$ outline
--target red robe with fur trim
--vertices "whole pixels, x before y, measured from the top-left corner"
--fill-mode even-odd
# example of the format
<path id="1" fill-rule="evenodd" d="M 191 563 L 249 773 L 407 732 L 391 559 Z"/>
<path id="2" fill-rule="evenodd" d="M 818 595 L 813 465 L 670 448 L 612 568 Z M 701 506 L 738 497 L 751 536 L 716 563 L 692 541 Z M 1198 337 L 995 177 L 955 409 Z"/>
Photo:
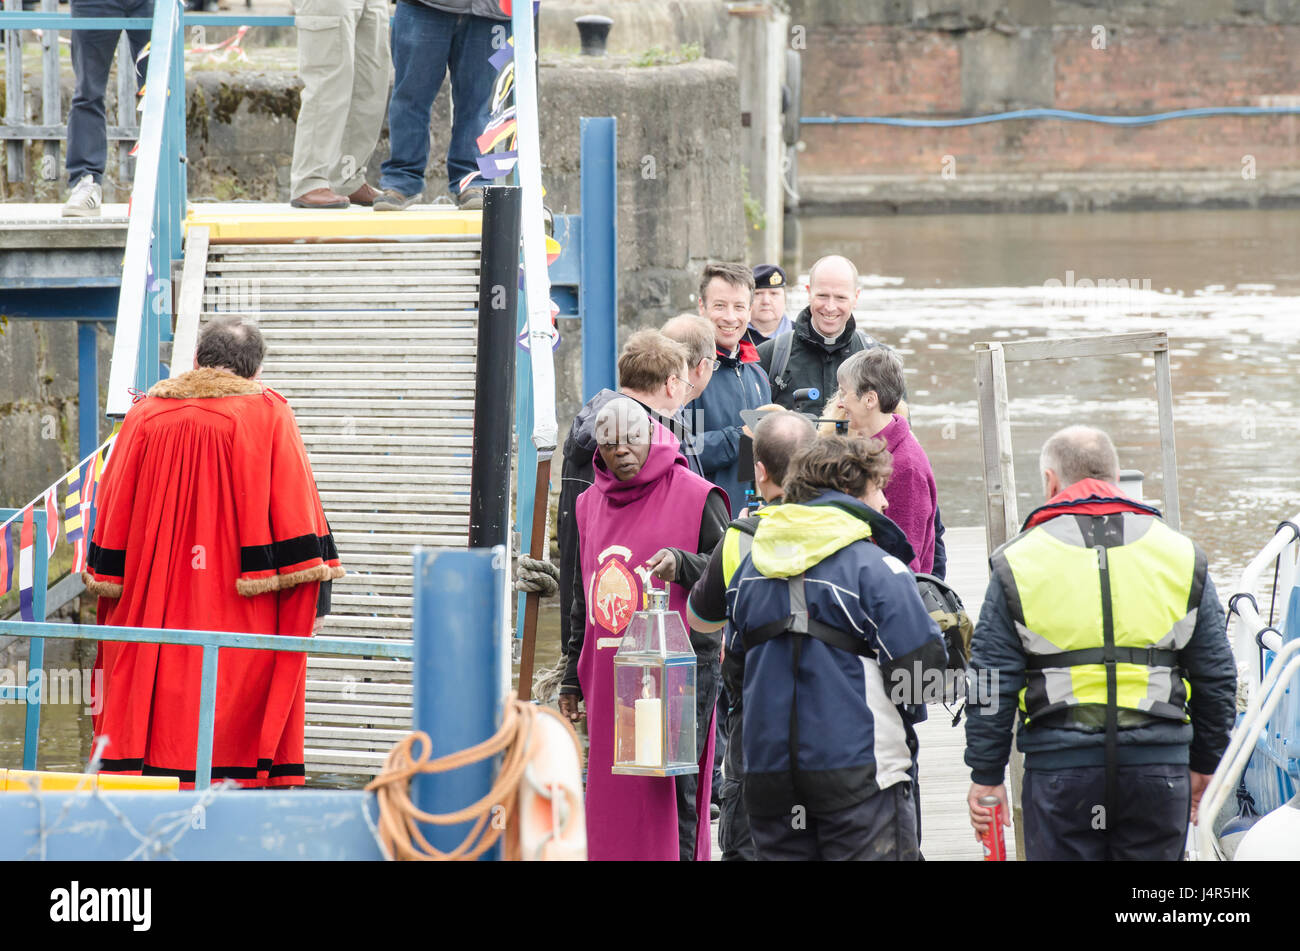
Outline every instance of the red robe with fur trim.
<path id="1" fill-rule="evenodd" d="M 261 384 L 221 369 L 201 368 L 158 384 L 128 412 L 103 477 L 85 584 L 98 596 L 98 619 L 105 625 L 310 636 L 316 616 L 322 583 L 344 575 L 294 417 L 284 398 Z M 183 789 L 194 782 L 201 673 L 201 648 L 103 641 L 96 664 L 103 669 L 102 696 L 95 698 L 94 735 L 108 740 L 102 755 L 103 773 L 179 776 Z M 219 659 L 212 779 L 233 779 L 245 786 L 284 786 L 304 784 L 305 654 L 224 648 Z"/>

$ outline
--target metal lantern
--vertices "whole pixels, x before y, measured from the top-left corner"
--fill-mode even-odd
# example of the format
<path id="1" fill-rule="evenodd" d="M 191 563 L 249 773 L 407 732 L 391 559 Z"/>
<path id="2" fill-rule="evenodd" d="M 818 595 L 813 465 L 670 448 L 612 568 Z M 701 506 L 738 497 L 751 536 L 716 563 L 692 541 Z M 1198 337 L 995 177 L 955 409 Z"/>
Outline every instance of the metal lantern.
<path id="1" fill-rule="evenodd" d="M 633 614 L 614 659 L 615 715 L 613 774 L 665 777 L 698 772 L 696 742 L 696 657 L 679 613 L 670 609 L 667 590 L 648 590 L 648 608 Z"/>

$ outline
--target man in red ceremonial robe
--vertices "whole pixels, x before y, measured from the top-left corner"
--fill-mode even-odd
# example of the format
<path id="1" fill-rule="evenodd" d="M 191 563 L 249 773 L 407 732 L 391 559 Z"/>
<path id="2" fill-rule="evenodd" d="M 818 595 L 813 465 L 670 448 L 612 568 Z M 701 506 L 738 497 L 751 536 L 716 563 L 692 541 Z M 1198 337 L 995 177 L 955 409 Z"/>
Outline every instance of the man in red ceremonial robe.
<path id="1" fill-rule="evenodd" d="M 559 708 L 570 719 L 579 721 L 578 699 L 585 700 L 589 747 L 586 801 L 589 858 L 593 860 L 708 860 L 710 849 L 709 810 L 714 728 L 709 719 L 717 695 L 714 691 L 696 707 L 703 712 L 698 777 L 687 795 L 679 795 L 678 778 L 613 775 L 614 689 L 613 660 L 632 614 L 645 606 L 644 590 L 653 575 L 647 564 L 664 547 L 693 552 L 711 552 L 724 535 L 728 521 L 725 493 L 690 470 L 671 430 L 651 420 L 643 408 L 628 398 L 611 399 L 597 414 L 594 484 L 580 495 L 575 506 L 580 566 L 571 596 L 572 629 Z M 670 592 L 670 607 L 684 615 L 686 596 L 696 577 L 684 567 Z M 701 666 L 717 655 L 719 642 L 698 643 L 692 638 Z"/>
<path id="2" fill-rule="evenodd" d="M 192 371 L 157 384 L 127 414 L 104 473 L 85 583 L 98 597 L 98 621 L 103 625 L 310 636 L 328 611 L 330 580 L 344 575 L 294 417 L 284 398 L 258 381 L 266 344 L 256 326 L 228 317 L 203 326 Z M 103 697 L 93 725 L 104 773 L 178 776 L 184 789 L 195 780 L 202 652 L 198 647 L 101 642 L 96 666 L 103 669 Z M 306 654 L 226 648 L 220 652 L 211 779 L 230 779 L 249 787 L 303 785 Z"/>

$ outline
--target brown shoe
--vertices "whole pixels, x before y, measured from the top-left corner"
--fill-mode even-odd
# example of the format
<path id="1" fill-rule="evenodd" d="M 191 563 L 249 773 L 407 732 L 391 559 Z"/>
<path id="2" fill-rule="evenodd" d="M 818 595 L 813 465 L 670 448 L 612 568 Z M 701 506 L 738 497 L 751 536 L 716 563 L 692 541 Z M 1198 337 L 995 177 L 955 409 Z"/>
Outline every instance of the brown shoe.
<path id="1" fill-rule="evenodd" d="M 320 209 L 344 209 L 349 207 L 349 199 L 334 192 L 329 187 L 321 187 L 307 192 L 300 196 L 291 200 L 291 206 L 297 208 Z"/>
<path id="2" fill-rule="evenodd" d="M 347 198 L 351 204 L 368 207 L 372 207 L 375 199 L 382 195 L 381 191 L 364 182 Z"/>

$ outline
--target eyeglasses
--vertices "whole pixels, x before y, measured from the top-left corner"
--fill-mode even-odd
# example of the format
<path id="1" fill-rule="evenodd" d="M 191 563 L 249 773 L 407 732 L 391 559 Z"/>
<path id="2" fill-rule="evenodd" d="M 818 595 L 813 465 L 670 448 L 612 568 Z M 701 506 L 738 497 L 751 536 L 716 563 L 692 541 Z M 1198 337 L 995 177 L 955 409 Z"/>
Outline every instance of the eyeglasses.
<path id="1" fill-rule="evenodd" d="M 712 371 L 717 371 L 720 367 L 721 364 L 719 359 L 715 358 L 711 360 L 710 359 L 709 364 Z M 702 361 L 708 358 L 702 358 Z"/>
<path id="2" fill-rule="evenodd" d="M 671 379 L 676 379 L 680 382 L 684 383 L 688 388 L 688 390 L 693 391 L 695 390 L 695 386 L 690 381 L 683 378 L 679 376 L 674 375 Z"/>

